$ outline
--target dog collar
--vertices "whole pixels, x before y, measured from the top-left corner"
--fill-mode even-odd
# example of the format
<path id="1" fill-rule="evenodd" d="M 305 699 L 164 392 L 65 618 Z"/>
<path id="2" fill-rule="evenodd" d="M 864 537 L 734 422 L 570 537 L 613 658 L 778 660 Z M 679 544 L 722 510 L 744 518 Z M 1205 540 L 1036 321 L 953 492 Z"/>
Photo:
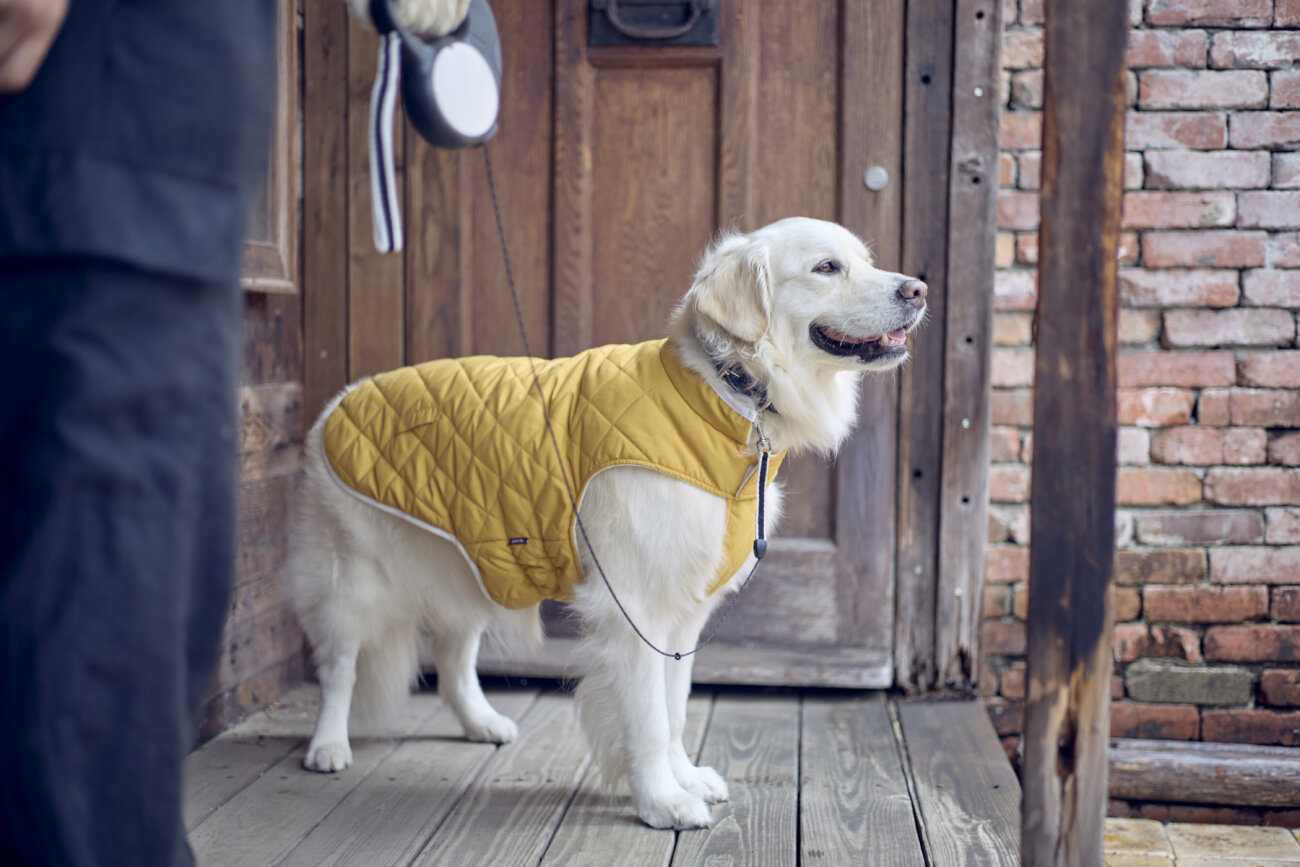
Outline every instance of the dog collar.
<path id="1" fill-rule="evenodd" d="M 724 364 L 715 358 L 713 362 L 720 379 L 733 391 L 754 401 L 759 411 L 779 414 L 771 403 L 767 390 L 753 378 L 738 364 Z"/>

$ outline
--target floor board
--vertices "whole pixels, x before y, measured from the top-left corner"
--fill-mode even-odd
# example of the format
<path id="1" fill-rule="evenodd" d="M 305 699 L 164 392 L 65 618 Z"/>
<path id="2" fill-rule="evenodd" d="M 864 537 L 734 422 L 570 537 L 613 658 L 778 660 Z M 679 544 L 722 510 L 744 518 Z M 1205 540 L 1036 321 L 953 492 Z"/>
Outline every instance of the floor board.
<path id="1" fill-rule="evenodd" d="M 535 687 L 494 690 L 491 701 L 521 726 L 517 741 L 501 747 L 466 742 L 453 715 L 432 692 L 415 694 L 384 736 L 354 739 L 354 766 L 338 774 L 311 773 L 300 766 L 315 717 L 317 690 L 306 686 L 206 744 L 187 759 L 186 814 L 198 862 L 206 867 L 244 865 L 396 867 L 400 865 L 657 865 L 809 865 L 865 863 L 880 865 L 1017 864 L 1019 786 L 979 703 L 895 704 L 878 694 L 786 691 L 700 690 L 688 703 L 687 747 L 727 778 L 732 800 L 713 807 L 711 829 L 679 832 L 651 830 L 637 819 L 625 787 L 610 791 L 598 779 L 576 725 L 572 695 Z"/>

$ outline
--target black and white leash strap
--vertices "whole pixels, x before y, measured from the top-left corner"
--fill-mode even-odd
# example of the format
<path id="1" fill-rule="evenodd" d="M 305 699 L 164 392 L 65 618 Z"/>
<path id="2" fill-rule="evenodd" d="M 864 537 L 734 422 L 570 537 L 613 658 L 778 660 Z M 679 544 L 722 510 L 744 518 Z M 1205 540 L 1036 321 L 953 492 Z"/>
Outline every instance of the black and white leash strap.
<path id="1" fill-rule="evenodd" d="M 403 230 L 400 206 L 397 195 L 393 150 L 393 121 L 401 69 L 401 38 L 397 32 L 388 32 L 381 37 L 377 73 L 371 96 L 369 165 L 370 169 L 373 235 L 376 248 L 381 253 L 400 251 L 403 247 Z"/>

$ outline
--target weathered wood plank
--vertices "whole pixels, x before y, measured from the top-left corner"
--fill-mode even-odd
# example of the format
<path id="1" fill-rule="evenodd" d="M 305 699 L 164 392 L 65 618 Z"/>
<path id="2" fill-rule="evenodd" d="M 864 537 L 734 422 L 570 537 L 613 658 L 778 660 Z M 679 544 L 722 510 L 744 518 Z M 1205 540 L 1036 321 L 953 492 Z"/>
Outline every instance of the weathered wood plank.
<path id="1" fill-rule="evenodd" d="M 592 171 L 592 133 L 594 74 L 587 60 L 587 3 L 582 0 L 555 0 L 555 20 L 554 141 L 552 230 L 553 354 L 567 356 L 592 345 L 593 323 L 592 295 L 587 291 L 592 279 L 592 230 L 591 221 Z"/>
<path id="2" fill-rule="evenodd" d="M 371 867 L 409 864 L 464 794 L 478 772 L 498 749 L 495 745 L 465 741 L 462 728 L 450 708 L 436 700 L 436 710 L 386 758 L 280 863 L 282 867 L 331 867 L 335 865 L 365 865 Z M 489 699 L 499 712 L 526 723 L 528 710 L 538 697 L 534 690 L 488 691 Z"/>
<path id="3" fill-rule="evenodd" d="M 543 694 L 521 723 L 520 737 L 496 752 L 463 797 L 413 863 L 427 865 L 491 864 L 497 867 L 538 864 L 548 843 L 589 762 L 585 742 L 577 733 L 572 697 L 556 694 Z"/>
<path id="4" fill-rule="evenodd" d="M 246 384 L 259 384 L 273 382 L 301 382 L 303 377 L 302 295 L 282 295 L 250 292 L 244 294 L 243 341 L 242 365 L 240 382 Z"/>
<path id="5" fill-rule="evenodd" d="M 1213 743 L 1112 739 L 1109 752 L 1109 797 L 1114 798 L 1216 804 L 1232 804 L 1256 807 L 1287 808 L 1300 807 L 1300 755 L 1295 748 Z"/>
<path id="6" fill-rule="evenodd" d="M 925 863 L 902 762 L 885 697 L 878 695 L 803 699 L 800 770 L 800 864 L 870 864 L 874 867 L 912 867 Z"/>
<path id="7" fill-rule="evenodd" d="M 295 484 L 295 476 L 283 476 L 263 481 L 246 483 L 240 486 L 237 520 L 236 584 L 242 584 L 259 577 L 275 573 L 283 567 L 286 557 L 290 508 L 289 503 Z"/>
<path id="8" fill-rule="evenodd" d="M 613 791 L 609 785 L 600 781 L 596 767 L 590 767 L 586 774 L 543 858 L 543 867 L 604 867 L 611 864 L 668 865 L 677 840 L 674 834 L 648 827 L 637 817 L 630 798 L 625 791 Z M 713 703 L 713 694 L 691 696 L 688 701 L 686 726 L 683 743 L 691 757 L 698 754 Z"/>
<path id="9" fill-rule="evenodd" d="M 199 863 L 258 866 L 276 863 L 286 855 L 396 748 L 397 740 L 352 738 L 354 765 L 336 774 L 320 774 L 302 768 L 302 748 L 295 749 L 193 829 L 190 839 Z M 414 695 L 388 730 L 401 737 L 417 732 L 438 708 L 436 697 L 429 693 Z"/>
<path id="10" fill-rule="evenodd" d="M 306 676 L 306 661 L 303 653 L 295 653 L 277 662 L 273 663 L 251 676 L 210 698 L 201 713 L 196 743 L 202 743 L 218 735 L 232 723 L 243 719 L 251 712 L 264 708 L 268 701 L 274 700 L 288 689 L 301 684 Z"/>
<path id="11" fill-rule="evenodd" d="M 296 473 L 302 466 L 302 447 L 305 432 L 302 408 L 302 384 L 294 382 L 245 386 L 240 389 L 240 427 L 238 442 L 240 474 L 243 481 L 257 481 Z"/>
<path id="12" fill-rule="evenodd" d="M 731 801 L 714 807 L 711 829 L 680 833 L 672 864 L 681 865 L 724 863 L 735 865 L 794 865 L 797 849 L 799 707 L 797 701 L 786 698 L 723 694 L 717 699 L 699 762 L 715 768 L 728 782 Z"/>
<path id="13" fill-rule="evenodd" d="M 938 684 L 947 687 L 965 687 L 974 682 L 979 672 L 978 639 L 981 622 L 987 519 L 988 461 L 990 447 L 991 365 L 995 260 L 998 135 L 998 95 L 1000 86 L 1001 4 L 978 0 L 958 0 L 955 6 L 955 51 L 953 59 L 952 120 L 946 319 L 943 341 L 942 481 L 939 492 L 938 567 L 935 620 L 935 659 Z"/>
<path id="14" fill-rule="evenodd" d="M 935 617 L 940 486 L 942 470 L 942 420 L 943 356 L 947 293 L 947 237 L 935 228 L 947 226 L 952 56 L 953 3 L 942 0 L 908 0 L 907 7 L 907 43 L 904 94 L 906 173 L 892 182 L 904 189 L 902 271 L 928 282 L 929 319 L 911 340 L 912 360 L 900 370 L 897 421 L 897 598 L 895 622 L 895 654 L 897 684 L 913 693 L 932 689 L 936 678 Z"/>
<path id="15" fill-rule="evenodd" d="M 804 685 L 858 688 L 888 688 L 892 683 L 892 669 L 888 649 L 808 645 L 799 646 L 732 644 L 716 641 L 699 652 L 693 673 L 694 683 L 800 686 Z M 557 678 L 579 677 L 581 673 L 575 662 L 576 639 L 549 638 L 540 649 L 526 658 L 514 657 L 486 647 L 480 655 L 478 669 L 481 673 L 512 676 L 523 675 Z"/>
<path id="16" fill-rule="evenodd" d="M 1114 553 L 1116 401 L 1117 254 L 1123 181 L 1124 55 L 1127 4 L 1122 0 L 1085 4 L 1048 0 L 1046 7 L 1045 95 L 1035 385 L 1028 648 L 1024 778 L 1023 861 L 1027 866 L 1098 864 L 1107 796 L 1106 757 L 1112 661 L 1110 591 Z"/>
<path id="17" fill-rule="evenodd" d="M 919 812 L 922 817 L 933 867 L 970 864 L 1017 865 L 1019 856 L 1020 786 L 980 702 L 959 702 L 912 703 L 899 705 L 901 728 Z"/>
<path id="18" fill-rule="evenodd" d="M 317 703 L 315 687 L 303 686 L 197 749 L 186 758 L 183 796 L 186 827 L 190 831 L 208 817 L 219 807 L 299 746 L 310 733 Z"/>
<path id="19" fill-rule="evenodd" d="M 347 381 L 346 345 L 348 253 L 346 143 L 347 79 L 347 9 L 340 3 L 305 3 L 303 13 L 303 100 L 304 122 L 303 161 L 302 268 L 304 369 L 304 404 L 308 417 L 313 417 Z"/>
<path id="20" fill-rule="evenodd" d="M 303 634 L 291 606 L 282 604 L 247 621 L 227 622 L 223 628 L 221 651 L 211 687 L 211 696 L 235 686 L 261 671 L 301 652 L 303 645 Z"/>

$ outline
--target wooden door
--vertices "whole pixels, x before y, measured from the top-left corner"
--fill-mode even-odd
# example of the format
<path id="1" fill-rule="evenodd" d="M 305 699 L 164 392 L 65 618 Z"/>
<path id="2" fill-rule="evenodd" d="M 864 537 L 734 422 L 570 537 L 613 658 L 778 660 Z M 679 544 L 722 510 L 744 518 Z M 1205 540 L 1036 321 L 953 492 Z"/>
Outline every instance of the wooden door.
<path id="1" fill-rule="evenodd" d="M 937 670 L 940 496 L 945 416 L 944 265 L 946 261 L 953 14 L 941 0 L 784 0 L 718 0 L 719 46 L 589 47 L 587 0 L 494 4 L 506 62 L 500 130 L 489 146 L 508 247 L 531 348 L 539 354 L 566 355 L 593 345 L 661 337 L 669 312 L 688 287 L 700 253 L 720 228 L 752 229 L 789 215 L 838 220 L 869 241 L 882 268 L 927 273 L 939 321 L 918 335 L 914 372 L 865 382 L 860 428 L 833 463 L 805 456 L 785 463 L 788 514 L 752 584 L 695 668 L 699 680 L 881 687 L 894 685 L 899 655 L 911 686 Z M 397 153 L 408 245 L 402 256 L 378 257 L 371 245 L 365 134 L 376 39 L 327 3 L 307 16 L 305 224 L 309 411 L 344 382 L 397 364 L 450 355 L 522 353 L 488 189 L 483 151 L 435 152 L 408 130 Z M 561 654 L 535 662 L 484 660 L 494 670 L 556 674 Z M 909 435 L 920 447 L 899 449 L 899 398 L 918 411 Z M 869 168 L 883 169 L 888 182 L 874 192 L 862 180 Z M 900 513 L 916 521 L 917 535 L 899 526 Z M 964 638 L 950 655 L 975 657 Z M 981 511 L 973 535 L 983 537 Z"/>

